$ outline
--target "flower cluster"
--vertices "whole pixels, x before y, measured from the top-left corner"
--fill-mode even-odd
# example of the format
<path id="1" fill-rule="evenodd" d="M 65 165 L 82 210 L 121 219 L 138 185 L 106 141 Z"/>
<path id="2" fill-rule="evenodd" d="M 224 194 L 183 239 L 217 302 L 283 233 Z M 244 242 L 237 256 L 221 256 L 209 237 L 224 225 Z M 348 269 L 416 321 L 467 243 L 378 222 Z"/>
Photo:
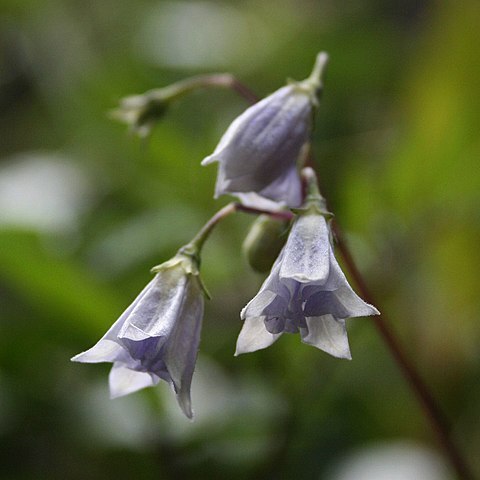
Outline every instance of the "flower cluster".
<path id="1" fill-rule="evenodd" d="M 264 348 L 275 342 L 284 332 L 300 334 L 302 341 L 339 358 L 351 358 L 345 323 L 347 318 L 380 314 L 375 307 L 364 302 L 350 287 L 334 256 L 329 223 L 332 215 L 326 211 L 326 205 L 318 190 L 315 174 L 311 168 L 301 169 L 305 150 L 309 144 L 314 110 L 318 105 L 317 96 L 322 87 L 322 76 L 328 57 L 322 52 L 317 58 L 312 74 L 303 82 L 291 82 L 248 109 L 230 125 L 212 154 L 203 160 L 202 166 L 217 161 L 219 165 L 215 196 L 229 194 L 237 197 L 244 209 L 278 216 L 280 210 L 294 219 L 289 235 L 260 291 L 240 313 L 244 323 L 237 341 L 236 355 Z M 205 293 L 199 274 L 201 247 L 217 222 L 237 208 L 235 203 L 215 215 L 189 244 L 184 247 L 169 261 L 153 269 L 156 275 L 147 286 L 94 347 L 76 356 L 72 360 L 86 363 L 113 362 L 109 380 L 112 398 L 125 395 L 163 380 L 170 384 L 185 415 L 192 418 L 190 390 L 200 339 Z M 146 108 L 152 95 L 129 100 L 124 106 L 123 116 L 136 129 L 151 129 L 150 121 L 159 111 Z M 261 232 L 268 229 L 269 235 L 283 229 L 282 224 L 271 226 L 263 219 L 255 224 L 255 235 L 246 244 L 262 247 Z M 281 248 L 277 237 L 267 243 L 275 250 Z M 261 269 L 268 265 L 268 261 L 261 261 Z"/>

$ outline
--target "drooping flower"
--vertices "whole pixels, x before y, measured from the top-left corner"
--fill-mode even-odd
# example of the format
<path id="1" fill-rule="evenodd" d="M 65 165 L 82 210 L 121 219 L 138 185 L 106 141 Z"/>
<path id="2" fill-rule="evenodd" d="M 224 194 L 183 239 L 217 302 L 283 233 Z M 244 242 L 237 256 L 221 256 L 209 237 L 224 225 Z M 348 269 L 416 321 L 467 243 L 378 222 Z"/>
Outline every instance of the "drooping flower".
<path id="1" fill-rule="evenodd" d="M 255 297 L 246 306 L 241 313 L 244 324 L 237 342 L 236 354 L 251 352 L 267 347 L 276 341 L 284 332 L 299 333 L 303 342 L 314 346 L 334 356 L 341 358 L 351 358 L 345 323 L 346 318 L 380 314 L 378 310 L 365 302 L 353 291 L 335 258 L 331 242 L 331 233 L 325 214 L 318 205 L 310 204 L 309 208 L 300 212 L 293 225 L 286 244 L 275 263 L 270 274 Z"/>
<path id="2" fill-rule="evenodd" d="M 249 108 L 232 122 L 212 154 L 202 161 L 203 166 L 217 161 L 219 165 L 215 193 L 215 197 L 225 194 L 231 194 L 238 197 L 245 205 L 267 209 L 278 208 L 279 204 L 297 208 L 301 202 L 302 192 L 297 163 L 301 156 L 301 149 L 308 143 L 311 131 L 314 107 L 318 105 L 317 95 L 322 86 L 321 79 L 328 57 L 326 53 L 321 52 L 317 57 L 313 71 L 309 78 L 301 82 L 291 82 Z"/>
<path id="3" fill-rule="evenodd" d="M 169 383 L 176 393 L 177 400 L 186 417 L 192 418 L 190 389 L 199 345 L 204 306 L 203 289 L 198 270 L 198 263 L 193 256 L 180 252 L 167 262 L 153 269 L 157 274 L 96 345 L 88 350 L 73 357 L 73 361 L 87 363 L 114 362 L 109 377 L 109 385 L 112 398 L 122 396 L 146 387 L 156 385 L 162 379 Z"/>

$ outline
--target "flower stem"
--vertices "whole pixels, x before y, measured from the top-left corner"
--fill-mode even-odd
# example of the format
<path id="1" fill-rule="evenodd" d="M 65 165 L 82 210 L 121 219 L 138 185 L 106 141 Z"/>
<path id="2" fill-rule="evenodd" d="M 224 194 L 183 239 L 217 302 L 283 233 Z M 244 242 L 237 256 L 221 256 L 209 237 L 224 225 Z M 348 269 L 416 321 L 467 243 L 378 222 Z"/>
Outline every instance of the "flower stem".
<path id="1" fill-rule="evenodd" d="M 378 332 L 401 371 L 410 388 L 413 392 L 431 426 L 434 433 L 445 454 L 458 476 L 462 480 L 474 480 L 474 477 L 464 457 L 451 438 L 451 432 L 450 425 L 432 393 L 409 359 L 389 326 L 390 322 L 383 312 L 381 315 L 371 317 Z M 351 253 L 345 241 L 338 223 L 334 221 L 333 226 L 338 248 L 352 277 L 356 283 L 363 299 L 369 303 L 378 306 L 378 302 L 374 298 L 357 266 Z M 260 99 L 250 89 L 235 79 L 235 86 L 229 86 L 250 103 L 255 103 Z M 309 153 L 306 165 L 314 168 L 313 155 Z M 323 58 L 318 62 L 320 66 L 324 67 Z M 249 211 L 244 206 L 242 210 Z"/>
<path id="2" fill-rule="evenodd" d="M 304 82 L 306 84 L 310 84 L 314 90 L 320 90 L 322 86 L 322 83 L 328 61 L 328 54 L 325 52 L 321 52 L 317 55 L 314 67 L 310 75 Z"/>
<path id="3" fill-rule="evenodd" d="M 254 214 L 267 214 L 274 218 L 285 220 L 289 220 L 293 218 L 293 214 L 289 210 L 281 211 L 270 211 L 248 207 L 236 202 L 233 202 L 228 204 L 214 214 L 187 245 L 182 249 L 188 249 L 192 248 L 197 254 L 200 253 L 204 243 L 208 238 L 216 225 L 228 216 L 238 211 Z"/>
<path id="4" fill-rule="evenodd" d="M 290 210 L 286 210 L 272 211 L 260 209 L 256 208 L 248 207 L 240 203 L 236 203 L 236 211 L 242 211 L 248 213 L 260 215 L 264 214 L 268 215 L 273 218 L 280 220 L 289 220 L 293 219 L 294 215 Z"/>
<path id="5" fill-rule="evenodd" d="M 163 100 L 166 96 L 172 99 L 177 99 L 198 89 L 216 87 L 227 88 L 236 92 L 251 103 L 257 102 L 260 98 L 230 73 L 216 73 L 212 74 L 198 75 L 174 83 L 166 87 L 151 90 L 147 93 L 152 100 L 158 99 Z"/>
<path id="6" fill-rule="evenodd" d="M 453 442 L 450 435 L 451 430 L 448 422 L 443 412 L 426 384 L 419 374 L 401 346 L 389 326 L 390 322 L 383 312 L 381 315 L 370 317 L 374 324 L 379 334 L 387 346 L 422 408 L 446 455 L 449 459 L 459 478 L 463 480 L 473 480 L 473 476 L 464 458 Z M 378 301 L 374 298 L 357 266 L 341 232 L 338 223 L 333 220 L 332 224 L 338 248 L 351 275 L 354 280 L 363 299 L 368 303 L 378 306 Z"/>
<path id="7" fill-rule="evenodd" d="M 189 243 L 186 247 L 193 247 L 197 254 L 199 254 L 204 244 L 217 224 L 225 218 L 236 211 L 236 204 L 237 203 L 233 202 L 228 204 L 221 209 L 213 215 Z"/>

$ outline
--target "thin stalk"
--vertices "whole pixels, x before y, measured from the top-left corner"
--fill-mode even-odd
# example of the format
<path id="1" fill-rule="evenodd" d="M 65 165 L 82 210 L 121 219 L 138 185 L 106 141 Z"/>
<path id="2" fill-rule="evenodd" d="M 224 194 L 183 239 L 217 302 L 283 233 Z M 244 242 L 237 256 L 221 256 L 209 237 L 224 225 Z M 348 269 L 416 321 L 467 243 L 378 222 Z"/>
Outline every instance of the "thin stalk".
<path id="1" fill-rule="evenodd" d="M 230 89 L 236 92 L 252 104 L 257 102 L 259 97 L 246 86 L 229 73 L 215 73 L 211 74 L 207 74 L 194 76 L 186 79 L 181 80 L 169 86 L 145 92 L 153 99 L 157 99 L 162 100 L 166 97 L 173 98 L 179 98 L 196 90 L 202 88 L 208 88 L 217 87 Z"/>
<path id="2" fill-rule="evenodd" d="M 428 420 L 437 439 L 450 463 L 461 480 L 474 480 L 474 477 L 464 457 L 452 440 L 450 435 L 451 429 L 445 415 L 441 409 L 427 385 L 417 371 L 414 365 L 409 359 L 389 326 L 390 322 L 383 312 L 382 315 L 370 317 L 380 336 L 383 340 L 420 405 L 425 416 Z M 373 305 L 379 305 L 370 291 L 362 275 L 359 270 L 339 228 L 338 223 L 334 221 L 333 226 L 338 248 L 352 277 L 356 283 L 363 299 Z M 255 103 L 260 99 L 251 90 L 235 79 L 236 86 L 232 88 L 250 103 Z M 314 169 L 313 156 L 310 151 L 306 164 Z M 242 94 L 244 90 L 248 94 Z"/>
<path id="3" fill-rule="evenodd" d="M 253 104 L 259 101 L 260 97 L 232 75 L 230 75 L 230 84 L 231 88 L 244 98 L 250 103 Z"/>
<path id="4" fill-rule="evenodd" d="M 445 415 L 431 392 L 406 354 L 389 326 L 390 322 L 383 312 L 381 315 L 370 317 L 379 333 L 400 369 L 411 389 L 414 393 L 438 440 L 460 479 L 465 480 L 473 480 L 474 478 L 465 460 L 451 438 L 451 429 Z M 378 302 L 372 294 L 358 268 L 342 234 L 337 222 L 332 222 L 338 248 L 342 255 L 344 262 L 356 284 L 362 297 L 366 302 L 378 306 Z"/>
<path id="5" fill-rule="evenodd" d="M 293 214 L 289 210 L 279 211 L 272 211 L 254 208 L 245 206 L 237 202 L 233 202 L 228 204 L 215 213 L 203 226 L 195 236 L 183 249 L 194 247 L 194 250 L 199 253 L 201 250 L 205 241 L 206 241 L 217 224 L 230 215 L 238 211 L 242 211 L 247 213 L 260 215 L 261 214 L 266 214 L 272 217 L 284 220 L 289 220 L 293 218 Z"/>
<path id="6" fill-rule="evenodd" d="M 228 216 L 236 211 L 236 204 L 237 203 L 233 202 L 228 204 L 213 215 L 203 226 L 200 230 L 186 247 L 193 247 L 198 254 L 201 250 L 205 241 L 206 241 L 217 224 Z"/>
<path id="7" fill-rule="evenodd" d="M 255 208 L 245 206 L 240 203 L 236 203 L 236 210 L 245 212 L 246 213 L 256 214 L 259 215 L 264 214 L 268 215 L 273 218 L 281 220 L 289 220 L 293 219 L 294 215 L 290 210 L 286 210 L 272 211 Z"/>

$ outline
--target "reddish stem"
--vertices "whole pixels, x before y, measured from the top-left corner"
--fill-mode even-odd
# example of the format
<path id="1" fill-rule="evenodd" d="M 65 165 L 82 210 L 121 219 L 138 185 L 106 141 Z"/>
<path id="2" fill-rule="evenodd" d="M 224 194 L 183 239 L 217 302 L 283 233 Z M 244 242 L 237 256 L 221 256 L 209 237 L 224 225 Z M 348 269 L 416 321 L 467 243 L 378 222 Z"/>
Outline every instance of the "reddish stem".
<path id="1" fill-rule="evenodd" d="M 434 397 L 397 340 L 389 326 L 390 322 L 383 312 L 381 315 L 370 317 L 381 337 L 387 346 L 420 404 L 425 415 L 428 419 L 446 455 L 450 460 L 459 478 L 465 480 L 473 480 L 473 476 L 460 452 L 451 439 L 449 423 Z M 338 248 L 342 255 L 344 262 L 356 284 L 362 297 L 366 302 L 378 306 L 378 302 L 374 298 L 356 264 L 337 223 L 332 220 L 332 225 Z"/>
<path id="2" fill-rule="evenodd" d="M 463 456 L 451 439 L 449 422 L 426 384 L 417 371 L 414 365 L 408 358 L 389 326 L 389 322 L 385 314 L 371 317 L 380 336 L 385 343 L 418 401 L 448 459 L 449 459 L 460 480 L 474 480 L 474 477 Z M 352 277 L 356 283 L 363 299 L 374 306 L 379 304 L 374 298 L 356 264 L 337 223 L 333 221 L 333 228 L 339 250 Z M 231 88 L 252 104 L 258 101 L 259 97 L 234 77 L 231 76 Z M 306 165 L 312 167 L 315 171 L 315 164 L 313 155 L 310 150 L 307 157 Z M 256 212 L 254 210 L 237 204 L 237 210 Z"/>

